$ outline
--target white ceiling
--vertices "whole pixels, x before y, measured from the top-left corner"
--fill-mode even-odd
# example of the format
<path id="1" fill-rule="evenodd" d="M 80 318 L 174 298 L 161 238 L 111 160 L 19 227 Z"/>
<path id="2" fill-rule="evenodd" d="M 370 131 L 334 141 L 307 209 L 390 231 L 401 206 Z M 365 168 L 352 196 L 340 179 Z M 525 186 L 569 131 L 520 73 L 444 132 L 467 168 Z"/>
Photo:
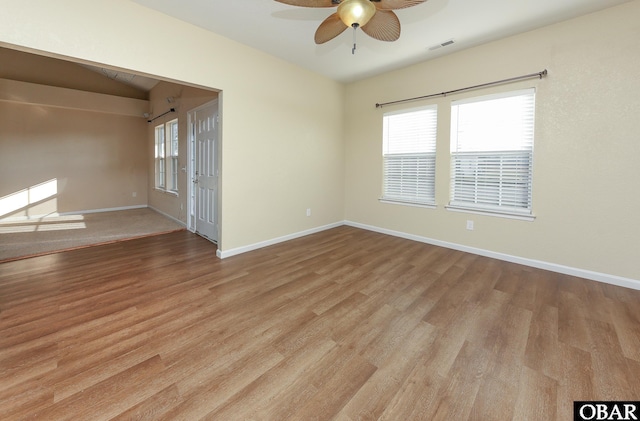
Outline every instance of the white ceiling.
<path id="1" fill-rule="evenodd" d="M 306 8 L 287 5 L 270 0 L 132 0 L 139 4 L 203 28 L 342 82 L 350 82 L 437 57 L 477 45 L 627 2 L 633 0 L 430 0 L 417 6 L 396 11 L 402 26 L 400 40 L 390 43 L 374 40 L 358 29 L 356 53 L 352 56 L 353 30 L 349 29 L 326 44 L 318 45 L 314 43 L 314 31 L 324 19 L 334 12 L 335 8 Z M 452 45 L 431 50 L 429 49 L 451 39 L 455 41 Z"/>

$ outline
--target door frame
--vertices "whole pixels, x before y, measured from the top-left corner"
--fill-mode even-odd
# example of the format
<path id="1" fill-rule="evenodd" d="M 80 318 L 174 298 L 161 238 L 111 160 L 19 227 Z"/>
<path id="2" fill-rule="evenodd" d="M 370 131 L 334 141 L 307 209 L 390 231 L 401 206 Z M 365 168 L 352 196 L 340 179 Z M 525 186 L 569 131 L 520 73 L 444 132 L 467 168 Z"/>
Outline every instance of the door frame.
<path id="1" fill-rule="evenodd" d="M 188 124 L 187 169 L 187 229 L 193 233 L 197 233 L 196 203 L 195 200 L 196 190 L 194 181 L 196 176 L 195 172 L 196 168 L 195 162 L 197 151 L 194 117 L 196 112 L 214 105 L 217 105 L 217 120 L 216 129 L 217 143 L 216 160 L 214 164 L 218 177 L 218 183 L 216 191 L 216 216 L 217 234 L 216 243 L 220 246 L 221 229 L 220 231 L 221 221 L 221 177 L 220 177 L 222 141 L 221 136 L 221 114 L 219 98 L 213 100 L 187 111 Z"/>

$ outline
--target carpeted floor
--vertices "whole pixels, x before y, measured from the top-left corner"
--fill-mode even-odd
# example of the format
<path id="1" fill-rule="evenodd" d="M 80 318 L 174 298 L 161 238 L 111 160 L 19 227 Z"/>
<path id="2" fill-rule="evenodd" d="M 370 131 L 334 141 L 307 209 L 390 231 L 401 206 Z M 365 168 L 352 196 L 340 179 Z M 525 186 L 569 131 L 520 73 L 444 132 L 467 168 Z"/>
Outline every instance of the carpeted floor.
<path id="1" fill-rule="evenodd" d="M 18 221 L 0 221 L 0 262 L 13 260 L 95 245 L 154 235 L 185 229 L 183 225 L 149 208 L 142 208 L 129 210 L 60 216 Z"/>

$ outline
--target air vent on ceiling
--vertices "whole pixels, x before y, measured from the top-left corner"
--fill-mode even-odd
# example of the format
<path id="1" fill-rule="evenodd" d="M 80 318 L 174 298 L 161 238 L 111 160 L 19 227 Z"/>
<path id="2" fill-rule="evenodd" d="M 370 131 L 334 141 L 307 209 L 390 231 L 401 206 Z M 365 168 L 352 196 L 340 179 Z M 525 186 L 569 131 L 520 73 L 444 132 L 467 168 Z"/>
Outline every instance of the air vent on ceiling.
<path id="1" fill-rule="evenodd" d="M 429 46 L 428 50 L 431 51 L 444 47 L 448 46 L 454 43 L 454 41 L 455 40 L 451 39 L 430 47 Z"/>

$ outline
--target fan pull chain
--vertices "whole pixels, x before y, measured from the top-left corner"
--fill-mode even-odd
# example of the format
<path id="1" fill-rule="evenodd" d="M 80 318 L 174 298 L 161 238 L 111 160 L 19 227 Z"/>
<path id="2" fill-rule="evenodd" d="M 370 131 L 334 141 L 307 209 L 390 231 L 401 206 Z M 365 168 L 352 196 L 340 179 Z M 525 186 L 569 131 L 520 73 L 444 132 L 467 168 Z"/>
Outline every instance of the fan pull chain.
<path id="1" fill-rule="evenodd" d="M 355 53 L 356 47 L 356 31 L 359 26 L 359 24 L 358 23 L 354 23 L 352 24 L 353 30 L 353 42 L 352 55 L 356 54 Z"/>

